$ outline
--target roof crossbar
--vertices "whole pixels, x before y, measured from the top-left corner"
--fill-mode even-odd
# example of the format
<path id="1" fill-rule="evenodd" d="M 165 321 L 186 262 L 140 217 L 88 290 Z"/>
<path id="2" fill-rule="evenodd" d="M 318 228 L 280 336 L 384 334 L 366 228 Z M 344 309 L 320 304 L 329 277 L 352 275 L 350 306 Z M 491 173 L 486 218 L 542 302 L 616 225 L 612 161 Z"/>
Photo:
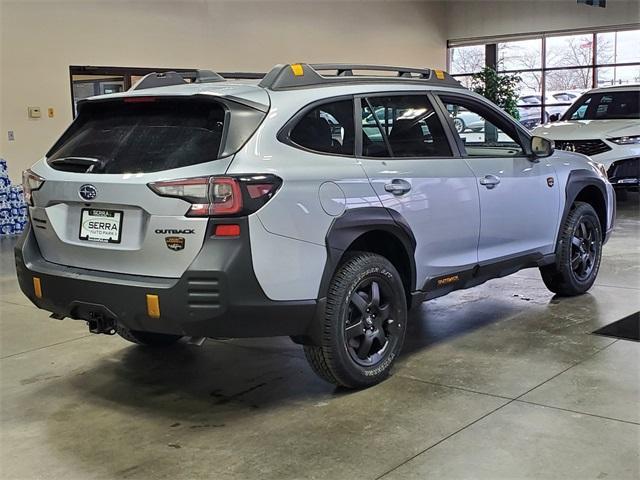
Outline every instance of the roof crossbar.
<path id="1" fill-rule="evenodd" d="M 429 79 L 431 75 L 432 70 L 428 69 L 405 67 L 401 67 L 381 65 L 373 65 L 357 64 L 353 65 L 347 64 L 310 64 L 309 66 L 316 71 L 336 71 L 336 76 L 355 76 L 353 72 L 355 70 L 362 71 L 385 72 L 394 72 L 399 77 L 404 77 L 411 78 L 416 77 L 423 79 Z"/>
<path id="2" fill-rule="evenodd" d="M 261 79 L 265 77 L 266 73 L 262 72 L 263 73 L 257 72 L 219 72 L 218 74 L 225 79 L 230 79 L 253 80 L 257 80 Z"/>
<path id="3" fill-rule="evenodd" d="M 446 72 L 438 70 L 380 65 L 352 64 L 300 64 L 283 64 L 277 65 L 268 73 L 264 77 L 259 85 L 270 90 L 278 90 L 327 85 L 346 82 L 367 83 L 391 82 L 396 83 L 401 82 L 463 88 L 461 84 Z M 392 72 L 396 75 L 379 75 L 374 72 Z M 371 71 L 373 74 L 355 74 L 354 71 L 361 72 Z M 323 75 L 319 72 L 332 72 Z"/>
<path id="4" fill-rule="evenodd" d="M 181 85 L 189 83 L 204 83 L 221 82 L 225 80 L 223 77 L 216 73 L 208 70 L 193 70 L 195 71 L 177 72 L 173 71 L 163 72 L 153 72 L 146 75 L 132 87 L 132 90 L 138 90 L 176 85 Z"/>

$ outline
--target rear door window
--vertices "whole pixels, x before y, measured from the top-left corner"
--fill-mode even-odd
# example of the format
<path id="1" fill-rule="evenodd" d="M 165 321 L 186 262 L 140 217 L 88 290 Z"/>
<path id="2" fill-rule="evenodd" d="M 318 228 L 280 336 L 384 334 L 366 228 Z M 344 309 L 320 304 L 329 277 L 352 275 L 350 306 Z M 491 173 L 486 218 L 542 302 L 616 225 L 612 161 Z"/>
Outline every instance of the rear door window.
<path id="1" fill-rule="evenodd" d="M 51 166 L 61 170 L 94 173 L 130 173 L 153 172 L 188 166 L 215 160 L 219 157 L 227 115 L 225 106 L 217 102 L 188 99 L 166 99 L 150 101 L 134 97 L 123 101 L 98 102 L 85 104 L 75 122 L 51 150 L 48 161 Z"/>
<path id="2" fill-rule="evenodd" d="M 300 146 L 313 151 L 338 155 L 354 155 L 354 113 L 352 100 L 341 100 L 323 104 L 312 108 L 304 114 L 291 131 L 289 138 L 292 142 Z"/>
<path id="3" fill-rule="evenodd" d="M 453 155 L 443 127 L 433 107 L 425 95 L 396 95 L 387 96 L 363 98 L 361 119 L 362 131 L 362 154 L 366 157 L 413 157 L 417 158 L 434 157 L 448 157 Z"/>

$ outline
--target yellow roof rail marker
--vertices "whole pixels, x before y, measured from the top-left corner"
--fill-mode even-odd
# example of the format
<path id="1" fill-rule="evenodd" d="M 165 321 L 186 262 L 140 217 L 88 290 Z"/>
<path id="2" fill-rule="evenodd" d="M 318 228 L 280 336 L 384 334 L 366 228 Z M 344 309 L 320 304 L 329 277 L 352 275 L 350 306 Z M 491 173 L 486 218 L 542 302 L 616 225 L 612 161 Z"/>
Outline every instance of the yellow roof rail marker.
<path id="1" fill-rule="evenodd" d="M 303 76 L 304 74 L 304 70 L 301 64 L 291 64 L 291 68 L 295 76 Z"/>
<path id="2" fill-rule="evenodd" d="M 444 71 L 440 70 L 434 70 L 434 71 L 436 78 L 440 80 L 444 80 L 445 79 L 445 75 Z"/>
<path id="3" fill-rule="evenodd" d="M 160 318 L 160 314 L 159 299 L 158 295 L 147 294 L 146 296 L 147 308 L 147 312 L 149 317 L 154 318 Z"/>
<path id="4" fill-rule="evenodd" d="M 42 298 L 42 292 L 41 281 L 39 277 L 33 277 L 33 281 L 34 291 L 36 298 Z"/>

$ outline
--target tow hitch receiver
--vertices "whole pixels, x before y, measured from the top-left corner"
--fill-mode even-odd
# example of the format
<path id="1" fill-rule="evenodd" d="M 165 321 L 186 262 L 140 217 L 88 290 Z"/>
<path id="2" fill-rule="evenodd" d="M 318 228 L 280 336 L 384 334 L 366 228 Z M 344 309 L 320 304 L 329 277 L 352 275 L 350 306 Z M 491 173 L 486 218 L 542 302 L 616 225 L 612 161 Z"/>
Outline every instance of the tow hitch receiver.
<path id="1" fill-rule="evenodd" d="M 117 316 L 113 312 L 103 305 L 78 301 L 74 301 L 71 306 L 69 317 L 86 321 L 91 333 L 114 335 L 116 332 L 116 322 Z"/>
<path id="2" fill-rule="evenodd" d="M 90 319 L 86 321 L 91 333 L 98 334 L 104 333 L 102 334 L 114 335 L 116 332 L 116 323 L 114 319 L 105 317 L 101 312 L 90 312 L 89 315 Z"/>

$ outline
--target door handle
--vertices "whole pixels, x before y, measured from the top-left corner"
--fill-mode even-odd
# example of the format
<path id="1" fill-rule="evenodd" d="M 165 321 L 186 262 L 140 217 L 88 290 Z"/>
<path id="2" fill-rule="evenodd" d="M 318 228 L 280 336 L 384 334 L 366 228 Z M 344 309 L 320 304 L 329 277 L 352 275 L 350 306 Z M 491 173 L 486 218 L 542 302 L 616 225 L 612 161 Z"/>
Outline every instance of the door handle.
<path id="1" fill-rule="evenodd" d="M 487 175 L 479 180 L 480 184 L 484 186 L 488 189 L 492 189 L 497 185 L 500 183 L 500 178 L 494 175 L 489 174 L 491 175 Z"/>
<path id="2" fill-rule="evenodd" d="M 384 185 L 384 190 L 394 195 L 399 196 L 405 194 L 411 190 L 411 184 L 407 181 L 403 179 L 393 179 L 391 182 Z"/>

